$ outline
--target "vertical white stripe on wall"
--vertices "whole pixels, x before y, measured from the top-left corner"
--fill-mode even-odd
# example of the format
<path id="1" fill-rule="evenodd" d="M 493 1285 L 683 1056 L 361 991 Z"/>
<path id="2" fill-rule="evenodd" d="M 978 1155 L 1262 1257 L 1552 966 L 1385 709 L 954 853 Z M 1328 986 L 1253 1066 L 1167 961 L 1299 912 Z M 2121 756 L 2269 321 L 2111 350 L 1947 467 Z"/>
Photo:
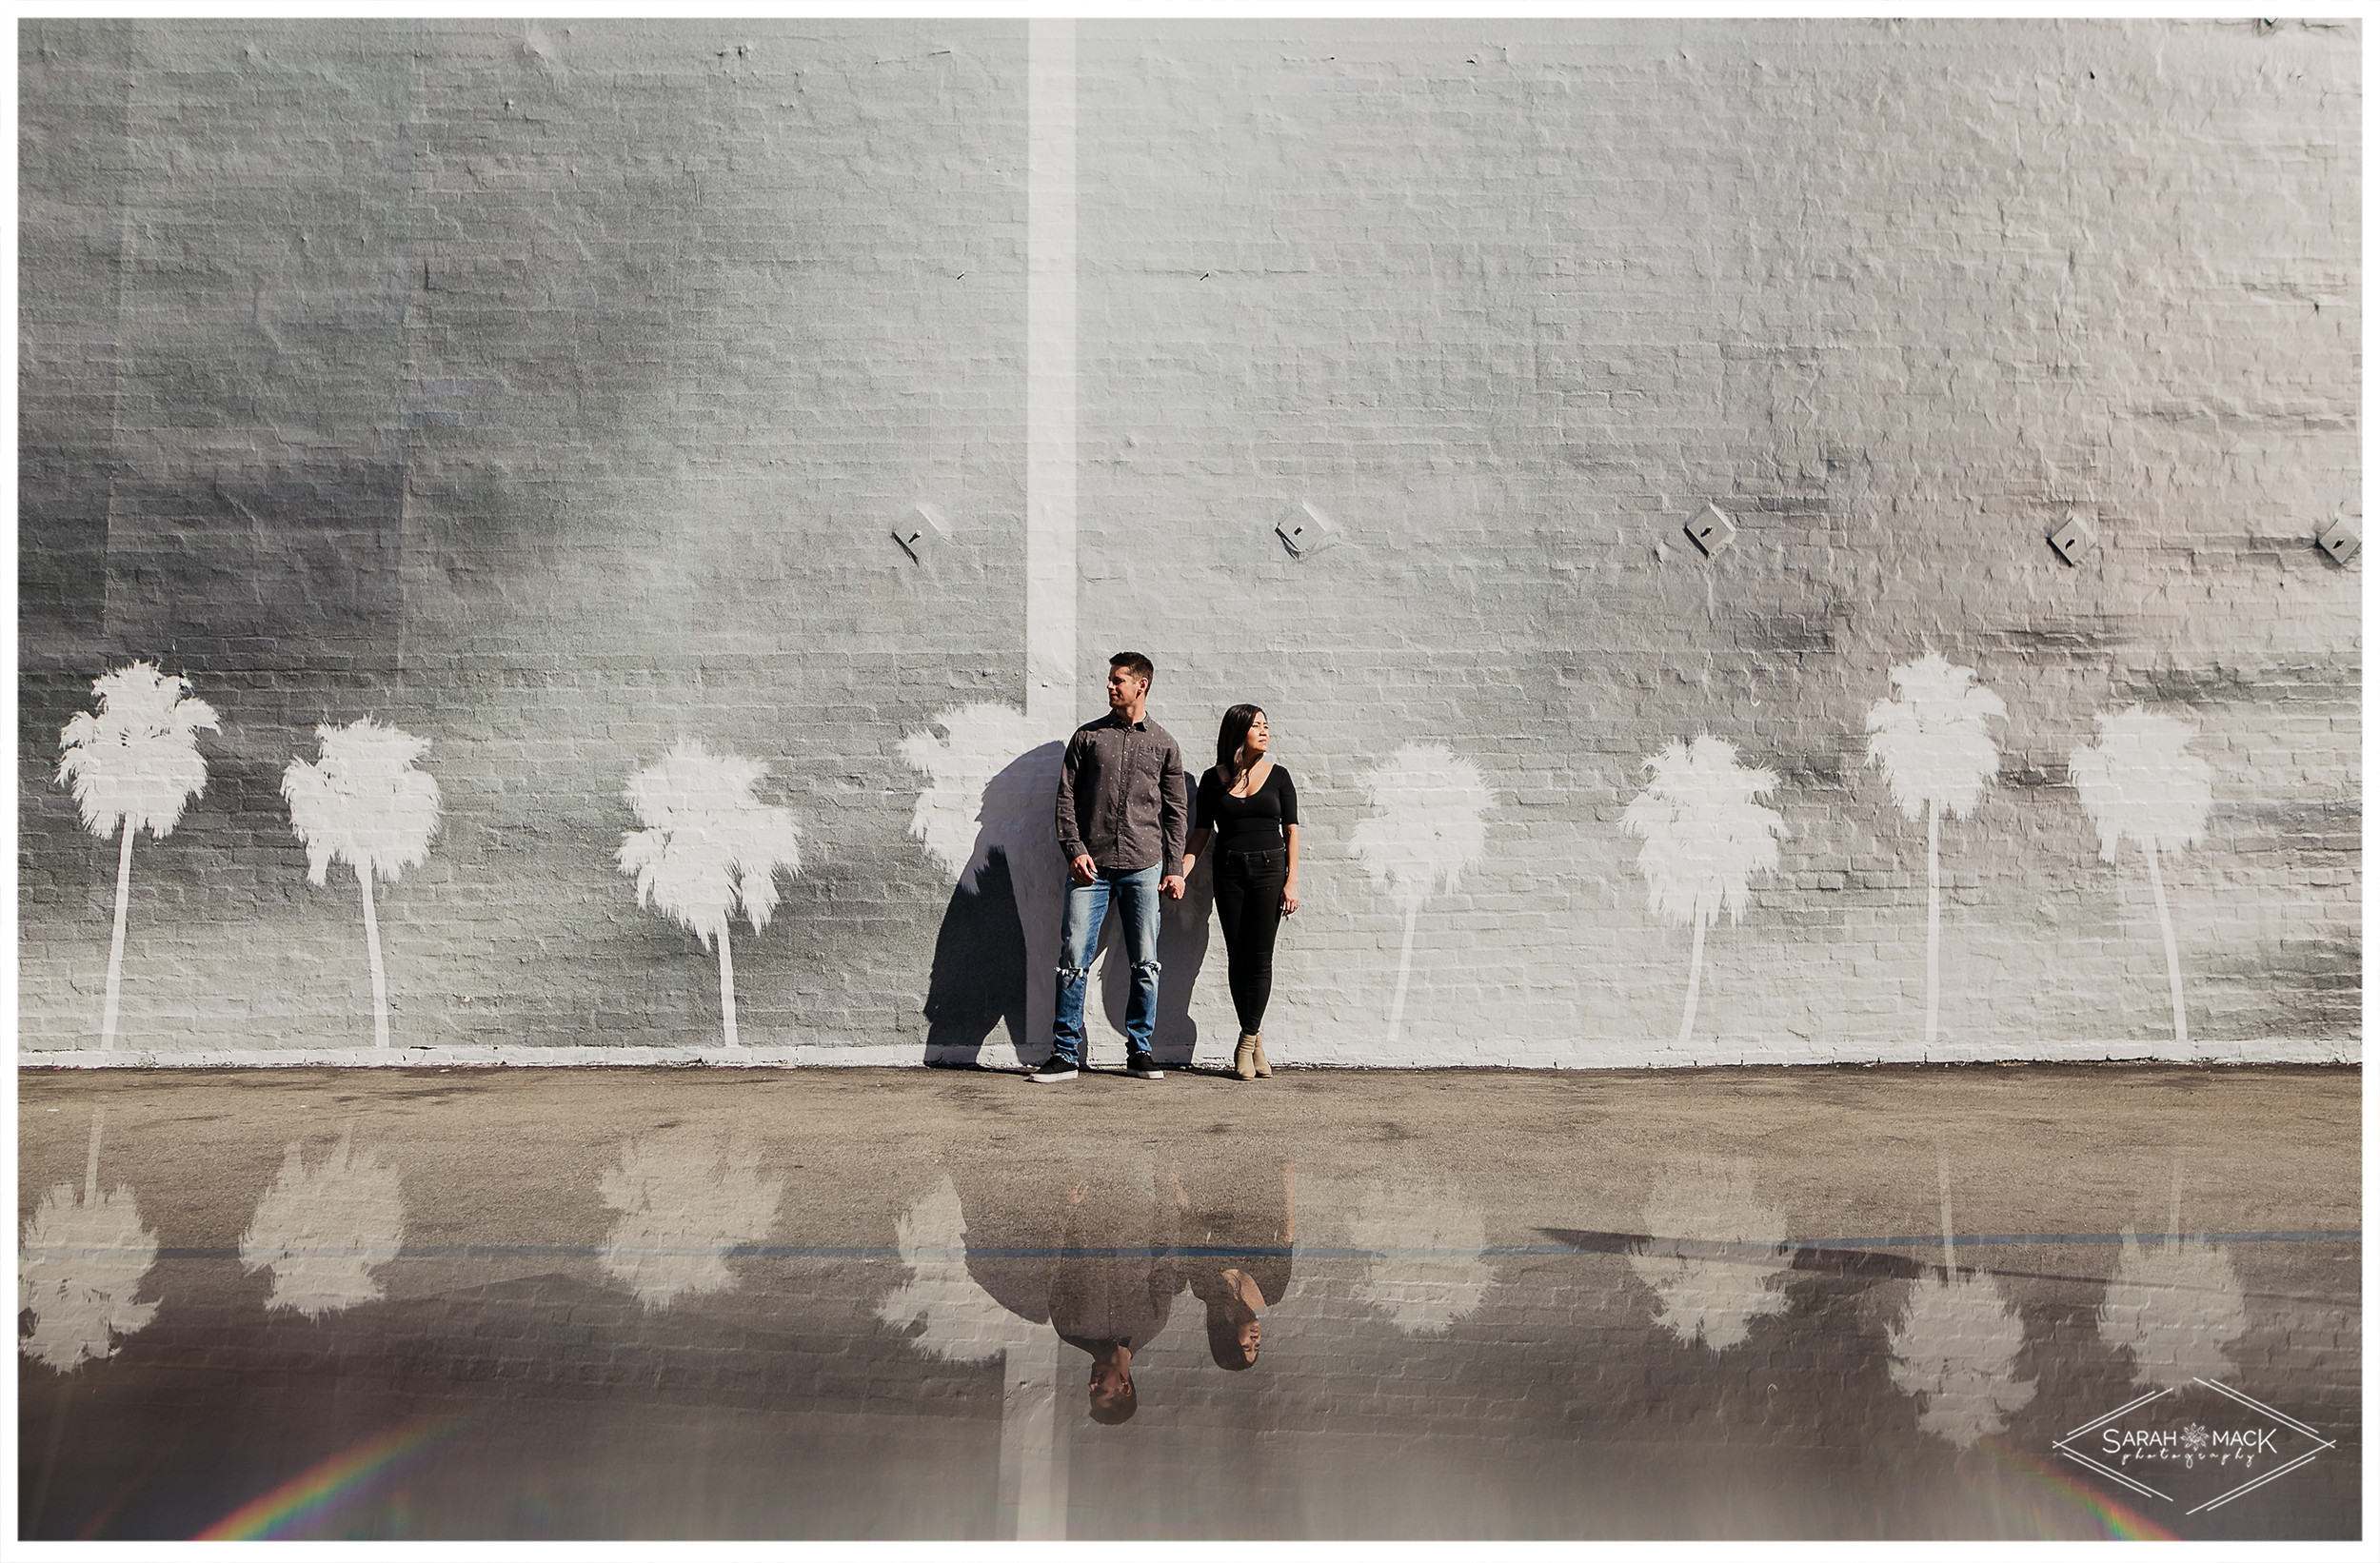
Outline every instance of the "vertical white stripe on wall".
<path id="1" fill-rule="evenodd" d="M 1026 711 L 1036 726 L 1052 734 L 1070 730 L 1078 721 L 1075 700 L 1077 624 L 1076 404 L 1076 31 L 1071 18 L 1029 22 L 1026 408 Z"/>

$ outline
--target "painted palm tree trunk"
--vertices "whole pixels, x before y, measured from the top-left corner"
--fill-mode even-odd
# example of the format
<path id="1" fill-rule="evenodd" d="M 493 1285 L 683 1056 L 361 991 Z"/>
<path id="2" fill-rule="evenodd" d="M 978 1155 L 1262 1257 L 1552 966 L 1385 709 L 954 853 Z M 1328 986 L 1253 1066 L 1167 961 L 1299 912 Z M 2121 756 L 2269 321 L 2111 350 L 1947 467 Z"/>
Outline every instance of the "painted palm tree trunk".
<path id="1" fill-rule="evenodd" d="M 1706 933 L 1709 922 L 1708 916 L 1698 915 L 1695 920 L 1688 983 L 1683 1015 L 1676 1043 L 1682 1049 L 1690 1042 L 1698 1004 L 1699 986 Z"/>
<path id="2" fill-rule="evenodd" d="M 1696 918 L 1690 956 L 1689 979 L 1677 1044 L 1683 1048 L 1691 1039 L 1698 1006 L 1699 989 L 1706 934 L 1711 920 L 1707 914 Z"/>
<path id="3" fill-rule="evenodd" d="M 1388 1022 L 1388 1039 L 1393 1042 L 1398 1037 L 1408 988 L 1412 952 L 1420 906 L 1418 901 L 1407 907 L 1399 957 L 1398 979 Z"/>
<path id="4" fill-rule="evenodd" d="M 1957 1275 L 1954 1256 L 1954 1225 L 1951 1191 L 1946 1152 L 1937 1151 L 1937 1177 L 1941 1213 L 1943 1267 L 1946 1279 L 1955 1279 Z"/>
<path id="5" fill-rule="evenodd" d="M 1930 1050 L 1934 1043 L 1938 1033 L 1939 1010 L 1940 895 L 1939 852 L 1939 806 L 1937 799 L 1928 798 L 1927 802 L 1928 852 L 1927 861 L 1929 895 L 1926 970 L 1927 995 L 1925 1042 Z"/>
<path id="6" fill-rule="evenodd" d="M 2174 1035 L 2177 1045 L 2187 1045 L 2188 1038 L 2185 1006 L 2176 936 L 2162 880 L 2158 852 L 2154 840 L 2144 840 L 2143 846 L 2147 861 L 2153 901 L 2160 924 L 2164 951 L 2168 965 Z"/>
<path id="7" fill-rule="evenodd" d="M 116 1036 L 120 1006 L 122 962 L 127 936 L 129 895 L 134 828 L 129 816 L 122 824 L 119 861 L 115 887 L 110 952 L 107 971 L 101 1034 L 101 1049 L 111 1049 Z"/>
<path id="8" fill-rule="evenodd" d="M 726 1046 L 733 1048 L 742 1046 L 737 1025 L 733 964 L 730 935 L 726 924 L 723 922 L 717 932 L 717 960 L 724 1039 Z"/>
<path id="9" fill-rule="evenodd" d="M 374 1017 L 374 1046 L 385 1050 L 391 1044 L 387 1006 L 387 983 L 369 873 L 367 867 L 358 864 L 355 870 L 361 895 Z"/>

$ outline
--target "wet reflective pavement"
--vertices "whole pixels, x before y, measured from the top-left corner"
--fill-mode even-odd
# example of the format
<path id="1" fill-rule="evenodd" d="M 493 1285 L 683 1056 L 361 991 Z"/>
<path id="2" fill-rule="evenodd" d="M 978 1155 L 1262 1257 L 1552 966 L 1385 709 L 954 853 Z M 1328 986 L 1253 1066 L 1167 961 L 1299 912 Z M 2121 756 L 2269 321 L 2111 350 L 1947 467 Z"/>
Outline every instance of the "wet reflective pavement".
<path id="1" fill-rule="evenodd" d="M 2359 1073 L 2342 1070 L 1999 1067 L 1585 1074 L 1296 1072 L 1266 1081 L 1090 1076 L 1061 1089 L 967 1071 L 74 1072 L 20 1076 L 20 1535 L 28 1537 L 770 1538 L 775 1537 L 2354 1537 L 2361 1532 Z"/>

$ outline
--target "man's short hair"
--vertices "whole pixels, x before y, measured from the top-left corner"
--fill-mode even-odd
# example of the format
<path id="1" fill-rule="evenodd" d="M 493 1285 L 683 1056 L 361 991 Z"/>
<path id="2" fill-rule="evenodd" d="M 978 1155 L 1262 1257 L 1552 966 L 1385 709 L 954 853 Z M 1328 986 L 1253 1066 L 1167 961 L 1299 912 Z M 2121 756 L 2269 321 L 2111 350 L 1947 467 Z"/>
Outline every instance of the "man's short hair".
<path id="1" fill-rule="evenodd" d="M 1094 1422 L 1102 1425 L 1119 1425 L 1130 1419 L 1137 1410 L 1137 1387 L 1128 1377 L 1121 1390 L 1111 1396 L 1103 1396 L 1095 1386 L 1090 1397 L 1089 1415 Z"/>
<path id="2" fill-rule="evenodd" d="M 1122 668 L 1142 680 L 1144 683 L 1153 683 L 1154 665 L 1144 654 L 1134 651 L 1121 651 L 1110 657 L 1110 666 Z"/>

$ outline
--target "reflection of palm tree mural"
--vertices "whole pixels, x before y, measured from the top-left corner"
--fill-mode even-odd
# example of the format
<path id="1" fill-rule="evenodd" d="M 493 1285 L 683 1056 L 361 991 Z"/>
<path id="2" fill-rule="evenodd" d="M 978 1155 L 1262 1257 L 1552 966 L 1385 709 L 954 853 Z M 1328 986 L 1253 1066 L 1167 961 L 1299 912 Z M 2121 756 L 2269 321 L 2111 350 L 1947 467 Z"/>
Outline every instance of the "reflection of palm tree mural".
<path id="1" fill-rule="evenodd" d="M 1447 1187 L 1407 1177 L 1393 1177 L 1369 1188 L 1355 1209 L 1349 1224 L 1350 1247 L 1374 1253 L 1356 1290 L 1373 1307 L 1387 1316 L 1398 1331 L 1408 1335 L 1441 1335 L 1478 1308 L 1495 1280 L 1494 1271 L 1482 1256 L 1486 1237 L 1484 1214 L 1477 1204 Z"/>
<path id="2" fill-rule="evenodd" d="M 1755 1319 L 1783 1312 L 1790 1302 L 1781 1285 L 1794 1264 L 1783 1213 L 1755 1194 L 1748 1167 L 1737 1164 L 1725 1167 L 1700 1166 L 1665 1181 L 1648 1199 L 1643 1221 L 1650 1240 L 1628 1255 L 1632 1269 L 1658 1298 L 1657 1322 L 1681 1342 L 1701 1341 L 1716 1353 L 1743 1342 Z"/>
<path id="3" fill-rule="evenodd" d="M 20 1237 L 19 1314 L 30 1316 L 31 1328 L 19 1341 L 22 1353 L 60 1373 L 113 1355 L 124 1339 L 150 1323 L 159 1304 L 134 1301 L 134 1294 L 158 1255 L 157 1237 L 141 1223 L 132 1191 L 122 1185 L 103 1196 L 97 1179 L 103 1119 L 94 1114 L 81 1196 L 69 1184 L 59 1183 L 44 1197 Z"/>
<path id="4" fill-rule="evenodd" d="M 204 790 L 207 764 L 195 746 L 197 730 L 217 728 L 217 713 L 204 701 L 188 698 L 188 680 L 165 674 L 152 663 L 139 662 L 93 680 L 98 711 L 74 715 L 62 728 L 58 782 L 70 785 L 84 827 L 102 840 L 121 832 L 110 952 L 107 973 L 101 1034 L 101 1048 L 111 1048 L 116 1036 L 133 838 L 135 830 L 147 827 L 154 842 L 172 832 L 190 799 Z"/>
<path id="5" fill-rule="evenodd" d="M 1486 832 L 1483 817 L 1497 801 L 1478 766 L 1441 744 L 1407 744 L 1362 781 L 1374 814 L 1356 825 L 1350 842 L 1370 875 L 1406 914 L 1398 978 L 1388 1024 L 1388 1040 L 1393 1044 L 1400 1030 L 1418 917 L 1430 895 L 1454 890 L 1461 872 L 1484 855 Z"/>
<path id="6" fill-rule="evenodd" d="M 2005 1429 L 2009 1417 L 2033 1398 L 2036 1383 L 2015 1377 L 2015 1359 L 2025 1343 L 2022 1320 L 2007 1304 L 1995 1278 L 1987 1274 L 1961 1275 L 1954 1260 L 1947 1160 L 1941 1166 L 1943 1260 L 1941 1276 L 1922 1276 L 1913 1282 L 1907 1305 L 1890 1333 L 1891 1376 L 1900 1392 L 1922 1397 L 1918 1427 L 1963 1449 Z"/>
<path id="7" fill-rule="evenodd" d="M 1987 727 L 1988 721 L 2006 718 L 2005 704 L 1993 691 L 1973 683 L 1974 669 L 1954 665 L 1937 653 L 1928 652 L 1914 663 L 1891 667 L 1889 676 L 1899 696 L 1877 701 L 1867 713 L 1870 763 L 1882 763 L 1894 801 L 1912 821 L 1922 811 L 1927 828 L 1929 905 L 1928 910 L 1926 1045 L 1934 1044 L 1938 1031 L 1940 878 L 1938 842 L 1940 814 L 1961 819 L 1972 813 L 1998 764 L 1998 750 Z"/>
<path id="8" fill-rule="evenodd" d="M 635 876 L 639 905 L 653 905 L 698 935 L 706 950 L 716 947 L 724 1043 L 739 1047 L 728 920 L 740 908 L 756 934 L 764 928 L 779 899 L 774 876 L 800 874 L 799 828 L 790 809 L 761 803 L 751 790 L 767 773 L 765 763 L 732 755 L 710 756 L 698 740 L 681 740 L 662 761 L 632 775 L 624 792 L 643 830 L 624 834 L 617 860 L 622 872 Z"/>
<path id="9" fill-rule="evenodd" d="M 626 1284 L 648 1310 L 666 1307 L 682 1296 L 697 1296 L 730 1289 L 736 1281 L 726 1263 L 729 1249 L 761 1243 L 776 1224 L 784 1183 L 760 1177 L 758 1149 L 691 1129 L 660 1131 L 625 1144 L 616 1164 L 602 1173 L 598 1187 L 605 1203 L 622 1214 L 608 1235 L 601 1258 L 605 1271 Z"/>
<path id="10" fill-rule="evenodd" d="M 1696 1009 L 1706 929 L 1722 908 L 1739 923 L 1752 873 L 1774 871 L 1779 860 L 1776 840 L 1788 834 L 1780 814 L 1753 801 L 1775 790 L 1777 779 L 1772 770 L 1740 766 L 1733 744 L 1706 734 L 1687 745 L 1676 742 L 1643 762 L 1653 780 L 1622 814 L 1622 827 L 1645 841 L 1638 859 L 1654 912 L 1675 925 L 1691 921 L 1694 931 L 1689 981 L 1677 1046 L 1690 1044 Z"/>
<path id="11" fill-rule="evenodd" d="M 370 1271 L 394 1260 L 403 1244 L 404 1214 L 398 1169 L 372 1152 L 354 1149 L 351 1124 L 322 1159 L 309 1169 L 297 1140 L 287 1143 L 283 1165 L 240 1240 L 241 1264 L 248 1272 L 270 1268 L 274 1284 L 266 1304 L 268 1310 L 292 1309 L 310 1319 L 381 1298 L 384 1290 Z"/>
<path id="12" fill-rule="evenodd" d="M 2130 1354 L 2135 1380 L 2163 1389 L 2176 1388 L 2200 1378 L 2217 1382 L 2236 1374 L 2224 1347 L 2245 1334 L 2248 1323 L 2242 1288 L 2225 1248 L 2180 1232 L 2180 1171 L 2176 1167 L 2172 1216 L 2162 1242 L 2144 1246 L 2129 1225 L 2122 1232 L 2122 1248 L 2096 1318 L 2100 1337 L 2111 1349 Z"/>
<path id="13" fill-rule="evenodd" d="M 1914 1280 L 1905 1312 L 1893 1327 L 1890 1338 L 1892 1381 L 1905 1394 L 1923 1397 L 1918 1427 L 1964 1449 L 2006 1428 L 2008 1417 L 2032 1400 L 2036 1385 L 2015 1377 L 2014 1361 L 2024 1342 L 2021 1319 L 2007 1306 L 1996 1280 L 1989 1276 L 1954 1274 Z"/>
<path id="14" fill-rule="evenodd" d="M 309 882 L 324 886 L 330 863 L 343 861 L 353 868 L 360 887 L 374 1010 L 374 1043 L 383 1049 L 390 1043 L 386 978 L 372 889 L 374 880 L 394 883 L 403 869 L 424 863 L 439 819 L 440 798 L 435 779 L 412 767 L 429 743 L 394 727 L 380 726 L 367 716 L 344 727 L 318 725 L 319 763 L 293 759 L 285 771 L 282 786 L 296 835 L 307 850 Z"/>
<path id="15" fill-rule="evenodd" d="M 2087 813 L 2098 828 L 2100 859 L 2112 864 L 2125 837 L 2140 841 L 2144 851 L 2168 962 L 2176 1045 L 2187 1045 L 2187 1025 L 2176 939 L 2162 882 L 2159 856 L 2197 842 L 2211 802 L 2211 771 L 2206 762 L 2188 753 L 2186 745 L 2196 735 L 2194 726 L 2134 705 L 2120 713 L 2097 713 L 2098 743 L 2075 748 L 2070 759 L 2070 773 Z"/>
<path id="16" fill-rule="evenodd" d="M 947 1174 L 898 1221 L 896 1241 L 909 1278 L 880 1304 L 877 1316 L 902 1332 L 911 1344 L 942 1361 L 982 1362 L 1052 1334 L 1049 1330 L 1006 1309 L 970 1276 L 965 1262 L 963 1212 L 956 1187 Z"/>
<path id="17" fill-rule="evenodd" d="M 1003 1384 L 999 1495 L 1002 1534 L 1025 1541 L 1064 1538 L 1064 1471 L 1057 1433 L 1057 1377 L 1061 1361 L 1060 1337 L 1049 1325 L 1025 1319 L 997 1301 L 969 1273 L 965 1256 L 965 1219 L 957 1188 L 947 1174 L 899 1220 L 896 1242 L 909 1277 L 878 1306 L 878 1317 L 903 1333 L 915 1347 L 941 1360 L 976 1363 L 1002 1359 Z"/>
<path id="18" fill-rule="evenodd" d="M 1004 858 L 1026 953 L 1024 1044 L 1050 1036 L 1056 992 L 1052 977 L 1059 963 L 1060 908 L 1067 875 L 1056 839 L 1054 804 L 1062 745 L 1026 715 L 999 703 L 980 702 L 942 713 L 934 720 L 947 736 L 909 735 L 899 746 L 906 763 L 925 775 L 908 830 L 953 877 L 958 888 L 974 893 L 994 851 Z"/>

